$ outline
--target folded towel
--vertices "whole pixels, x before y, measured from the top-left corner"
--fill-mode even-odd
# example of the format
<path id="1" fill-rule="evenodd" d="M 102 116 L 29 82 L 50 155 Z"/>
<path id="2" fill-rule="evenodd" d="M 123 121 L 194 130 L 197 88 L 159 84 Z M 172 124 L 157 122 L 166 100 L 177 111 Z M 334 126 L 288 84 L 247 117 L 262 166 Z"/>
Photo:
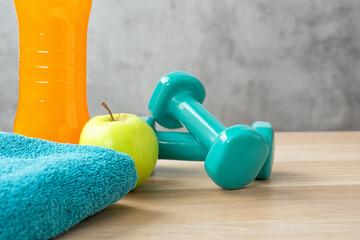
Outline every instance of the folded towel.
<path id="1" fill-rule="evenodd" d="M 0 239 L 46 239 L 54 237 L 65 231 L 85 218 L 101 210 L 120 199 L 136 186 L 137 176 L 134 162 L 129 156 L 106 148 L 91 146 L 85 146 L 66 144 L 61 144 L 43 140 L 25 137 L 20 135 L 0 132 Z"/>

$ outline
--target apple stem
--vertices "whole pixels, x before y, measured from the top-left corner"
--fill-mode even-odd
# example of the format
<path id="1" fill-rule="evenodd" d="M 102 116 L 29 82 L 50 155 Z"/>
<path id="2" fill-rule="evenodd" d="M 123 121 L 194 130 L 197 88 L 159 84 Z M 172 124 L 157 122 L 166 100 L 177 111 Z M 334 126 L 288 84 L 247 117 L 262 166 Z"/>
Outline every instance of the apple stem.
<path id="1" fill-rule="evenodd" d="M 101 104 L 109 113 L 112 120 L 113 121 L 115 121 L 111 111 L 105 102 L 102 102 Z"/>

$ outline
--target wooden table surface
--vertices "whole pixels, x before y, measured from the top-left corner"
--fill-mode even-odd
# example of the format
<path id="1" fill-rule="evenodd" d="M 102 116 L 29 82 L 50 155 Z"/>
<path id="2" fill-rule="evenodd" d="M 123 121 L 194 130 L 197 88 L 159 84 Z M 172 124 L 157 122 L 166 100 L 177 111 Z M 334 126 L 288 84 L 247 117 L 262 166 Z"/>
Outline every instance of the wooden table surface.
<path id="1" fill-rule="evenodd" d="M 244 189 L 231 191 L 223 190 L 216 186 L 206 174 L 202 162 L 188 162 L 159 160 L 154 173 L 144 185 L 101 212 L 87 219 L 60 236 L 59 239 L 207 239 L 360 239 L 360 132 L 313 132 L 309 133 L 276 133 L 276 142 L 275 161 L 271 179 L 264 181 L 255 181 Z"/>

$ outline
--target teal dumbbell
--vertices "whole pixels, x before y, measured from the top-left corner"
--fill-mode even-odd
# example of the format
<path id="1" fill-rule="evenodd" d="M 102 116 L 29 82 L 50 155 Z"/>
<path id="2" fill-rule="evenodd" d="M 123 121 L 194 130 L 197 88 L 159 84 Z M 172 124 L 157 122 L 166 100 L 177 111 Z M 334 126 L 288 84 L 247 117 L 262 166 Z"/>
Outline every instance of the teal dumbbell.
<path id="1" fill-rule="evenodd" d="M 227 128 L 209 112 L 202 105 L 206 94 L 203 86 L 200 81 L 190 74 L 185 72 L 174 72 L 163 76 L 157 85 L 151 98 L 148 107 L 154 118 L 159 124 L 167 128 L 180 128 L 183 124 L 188 130 L 203 146 L 208 152 L 205 162 L 205 168 L 208 175 L 216 184 L 225 189 L 236 189 L 244 187 L 254 180 L 263 166 L 269 152 L 269 148 L 265 138 L 256 130 L 250 126 L 242 125 L 237 125 Z"/>
<path id="2" fill-rule="evenodd" d="M 191 134 L 182 132 L 171 132 L 157 131 L 155 127 L 155 120 L 151 117 L 142 117 L 154 130 L 157 136 L 159 144 L 159 159 L 172 159 L 176 160 L 197 161 L 204 161 L 206 158 L 208 152 L 206 150 Z M 269 178 L 271 174 L 272 170 L 272 166 L 274 157 L 274 134 L 272 126 L 269 122 L 254 122 L 252 126 L 254 128 L 264 136 L 268 144 L 269 148 L 269 153 L 267 157 L 263 166 L 255 179 L 261 180 L 265 180 Z"/>

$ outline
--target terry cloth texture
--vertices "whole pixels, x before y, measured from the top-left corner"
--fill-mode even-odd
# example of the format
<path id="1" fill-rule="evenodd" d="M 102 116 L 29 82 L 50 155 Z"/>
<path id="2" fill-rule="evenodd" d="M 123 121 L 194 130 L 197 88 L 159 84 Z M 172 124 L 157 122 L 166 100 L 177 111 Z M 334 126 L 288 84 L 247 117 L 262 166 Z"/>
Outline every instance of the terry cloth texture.
<path id="1" fill-rule="evenodd" d="M 120 199 L 136 186 L 137 176 L 134 162 L 130 156 L 103 147 L 63 144 L 32 138 L 28 138 L 17 134 L 0 132 L 0 239 L 47 239 L 57 236 L 87 217 L 101 210 Z"/>

